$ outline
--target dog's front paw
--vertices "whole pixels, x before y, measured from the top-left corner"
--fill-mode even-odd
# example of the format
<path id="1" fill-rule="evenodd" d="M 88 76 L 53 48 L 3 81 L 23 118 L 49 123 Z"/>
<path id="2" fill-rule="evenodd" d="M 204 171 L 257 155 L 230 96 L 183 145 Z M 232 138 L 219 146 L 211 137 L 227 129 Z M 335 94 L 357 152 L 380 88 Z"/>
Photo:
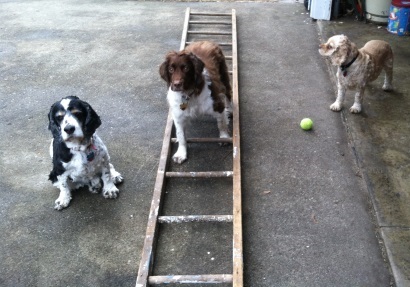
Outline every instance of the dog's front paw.
<path id="1" fill-rule="evenodd" d="M 182 164 L 187 158 L 187 154 L 183 152 L 177 151 L 173 156 L 173 160 L 175 163 Z"/>
<path id="2" fill-rule="evenodd" d="M 334 102 L 331 106 L 330 104 L 330 108 L 332 111 L 336 111 L 337 112 L 341 110 L 342 108 L 342 104 L 339 102 Z"/>
<path id="3" fill-rule="evenodd" d="M 90 186 L 89 189 L 90 192 L 93 193 L 99 193 L 101 189 L 101 186 Z"/>
<path id="4" fill-rule="evenodd" d="M 114 183 L 114 184 L 118 184 L 123 182 L 123 178 L 121 174 L 117 172 L 115 172 L 117 173 L 112 175 L 112 179 Z"/>
<path id="5" fill-rule="evenodd" d="M 59 210 L 61 210 L 67 207 L 68 207 L 69 204 L 71 200 L 71 197 L 59 197 L 55 202 L 55 204 L 54 209 Z"/>
<path id="6" fill-rule="evenodd" d="M 114 199 L 112 198 L 117 198 L 117 197 L 119 194 L 119 190 L 114 186 L 113 186 L 109 189 L 103 189 L 103 195 L 105 198 L 109 198 Z"/>
<path id="7" fill-rule="evenodd" d="M 389 83 L 384 83 L 383 87 L 382 88 L 384 91 L 389 92 L 387 91 L 391 91 L 393 90 L 393 86 Z"/>
<path id="8" fill-rule="evenodd" d="M 220 136 L 221 139 L 230 138 L 230 137 L 229 133 L 223 132 L 222 133 L 221 131 Z M 218 144 L 221 146 L 226 146 L 230 144 L 229 142 L 222 142 Z"/>
<path id="9" fill-rule="evenodd" d="M 361 111 L 361 105 L 355 103 L 350 109 L 350 112 L 354 114 L 360 113 Z"/>

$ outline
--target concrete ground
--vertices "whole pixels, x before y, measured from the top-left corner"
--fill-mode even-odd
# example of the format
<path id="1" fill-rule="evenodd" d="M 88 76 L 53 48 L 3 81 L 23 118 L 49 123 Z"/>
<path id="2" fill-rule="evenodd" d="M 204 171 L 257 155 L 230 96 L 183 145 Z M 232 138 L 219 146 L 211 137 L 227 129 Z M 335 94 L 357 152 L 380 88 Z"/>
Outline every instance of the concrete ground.
<path id="1" fill-rule="evenodd" d="M 157 71 L 166 51 L 178 49 L 186 6 L 198 11 L 237 11 L 238 23 L 242 156 L 245 286 L 410 286 L 409 141 L 410 130 L 409 95 L 409 38 L 392 35 L 375 25 L 347 19 L 329 22 L 312 22 L 301 3 L 290 1 L 274 3 L 191 3 L 112 1 L 0 1 L 0 172 L 0 230 L 0 286 L 134 286 L 136 278 L 168 110 L 165 96 L 166 88 Z M 126 177 L 117 200 L 109 200 L 83 190 L 74 193 L 71 205 L 60 213 L 52 208 L 59 193 L 47 179 L 51 166 L 48 150 L 51 135 L 47 128 L 47 116 L 50 106 L 57 100 L 72 93 L 88 101 L 102 118 L 103 123 L 98 132 L 108 147 L 113 164 Z M 395 53 L 394 84 L 397 90 L 388 94 L 381 90 L 382 77 L 371 84 L 366 92 L 363 114 L 334 113 L 328 109 L 335 97 L 334 71 L 318 53 L 318 43 L 335 33 L 344 33 L 360 46 L 370 39 L 384 39 L 391 43 Z M 231 237 L 229 226 L 193 224 L 164 227 L 159 243 L 160 260 L 155 265 L 155 274 L 229 272 Z M 167 214 L 227 213 L 230 209 L 229 181 L 170 182 L 164 209 Z M 206 170 L 226 168 L 231 162 L 229 147 L 191 145 L 189 161 L 175 170 L 191 169 Z M 200 134 L 203 127 L 210 133 L 215 133 L 216 124 L 207 118 L 204 123 L 193 121 L 191 134 Z M 304 132 L 297 126 L 303 117 L 313 118 L 315 125 L 312 131 Z M 208 155 L 208 148 L 219 155 L 217 159 Z M 352 101 L 352 94 L 347 99 L 346 108 Z"/>

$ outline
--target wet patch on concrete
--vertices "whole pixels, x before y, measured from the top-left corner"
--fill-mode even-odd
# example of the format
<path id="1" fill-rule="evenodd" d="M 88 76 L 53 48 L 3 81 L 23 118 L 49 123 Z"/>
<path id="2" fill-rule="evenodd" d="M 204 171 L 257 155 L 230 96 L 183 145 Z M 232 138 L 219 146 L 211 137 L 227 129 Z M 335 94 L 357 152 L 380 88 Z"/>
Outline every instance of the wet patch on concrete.
<path id="1" fill-rule="evenodd" d="M 362 114 L 355 115 L 348 113 L 348 107 L 353 103 L 354 91 L 347 91 L 343 115 L 356 152 L 358 163 L 361 168 L 371 196 L 379 226 L 385 242 L 388 256 L 392 266 L 396 266 L 395 277 L 398 286 L 405 286 L 409 283 L 400 285 L 410 277 L 408 271 L 410 264 L 399 257 L 410 258 L 410 243 L 408 229 L 410 225 L 410 152 L 409 148 L 410 136 L 410 83 L 406 74 L 410 68 L 409 58 L 410 44 L 407 37 L 401 37 L 388 33 L 385 27 L 356 21 L 349 18 L 342 18 L 336 21 L 319 25 L 324 40 L 335 34 L 345 34 L 361 48 L 367 41 L 374 39 L 384 40 L 390 43 L 394 52 L 393 91 L 388 93 L 381 89 L 384 78 L 383 72 L 378 79 L 367 86 L 364 97 Z M 389 227 L 399 228 L 393 232 Z M 396 258 L 397 253 L 401 255 Z"/>

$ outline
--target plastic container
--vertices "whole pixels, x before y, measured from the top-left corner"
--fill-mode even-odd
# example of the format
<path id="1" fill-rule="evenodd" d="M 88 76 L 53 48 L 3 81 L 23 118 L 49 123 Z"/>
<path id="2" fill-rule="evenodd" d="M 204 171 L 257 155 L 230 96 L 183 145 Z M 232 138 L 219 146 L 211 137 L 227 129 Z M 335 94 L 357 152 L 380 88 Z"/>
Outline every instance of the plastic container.
<path id="1" fill-rule="evenodd" d="M 409 18 L 410 12 L 410 8 L 402 7 L 397 7 L 393 5 L 391 5 L 390 10 L 387 30 L 391 33 L 396 34 L 400 36 L 410 35 L 410 16 Z"/>
<path id="2" fill-rule="evenodd" d="M 410 1 L 408 0 L 392 0 L 391 5 L 395 6 L 396 7 L 401 7 L 410 8 Z"/>
<path id="3" fill-rule="evenodd" d="M 367 0 L 366 3 L 366 19 L 371 22 L 383 25 L 387 25 L 389 16 L 389 11 L 391 3 L 391 0 Z"/>

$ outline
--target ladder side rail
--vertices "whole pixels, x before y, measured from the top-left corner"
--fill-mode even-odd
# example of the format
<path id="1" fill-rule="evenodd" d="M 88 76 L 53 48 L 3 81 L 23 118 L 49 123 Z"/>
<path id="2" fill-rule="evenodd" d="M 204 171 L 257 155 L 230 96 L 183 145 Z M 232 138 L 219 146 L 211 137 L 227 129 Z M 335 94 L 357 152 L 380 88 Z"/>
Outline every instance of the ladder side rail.
<path id="1" fill-rule="evenodd" d="M 148 278 L 151 273 L 154 260 L 155 250 L 155 245 L 157 240 L 159 211 L 161 210 L 162 199 L 164 192 L 164 183 L 166 178 L 165 175 L 167 168 L 170 152 L 171 137 L 173 125 L 173 120 L 171 110 L 169 109 L 161 154 L 153 195 L 145 239 L 138 272 L 136 287 L 146 287 L 148 283 Z M 185 47 L 185 43 L 187 35 L 189 18 L 190 16 L 190 8 L 187 8 L 185 15 L 184 25 L 180 47 L 182 51 Z"/>
<path id="2" fill-rule="evenodd" d="M 151 205 L 148 221 L 146 234 L 138 272 L 138 275 L 136 283 L 136 287 L 147 287 L 148 277 L 151 272 L 154 259 L 155 250 L 155 246 L 157 238 L 158 228 L 158 224 L 157 220 L 161 209 L 161 204 L 163 195 L 166 170 L 170 153 L 170 144 L 173 122 L 171 114 L 168 115 L 168 116 L 160 159 Z"/>
<path id="3" fill-rule="evenodd" d="M 241 168 L 240 145 L 240 129 L 239 106 L 238 75 L 238 61 L 237 38 L 236 15 L 236 10 L 232 8 L 232 56 L 233 60 L 232 67 L 233 96 L 232 100 L 233 108 L 233 172 L 234 172 L 233 177 L 233 287 L 243 287 L 243 248 L 242 225 L 242 210 L 241 187 Z"/>
<path id="4" fill-rule="evenodd" d="M 180 46 L 180 50 L 186 49 L 185 48 L 187 40 L 188 32 L 189 22 L 191 11 L 189 7 L 186 10 L 184 24 L 184 26 L 182 34 Z"/>

